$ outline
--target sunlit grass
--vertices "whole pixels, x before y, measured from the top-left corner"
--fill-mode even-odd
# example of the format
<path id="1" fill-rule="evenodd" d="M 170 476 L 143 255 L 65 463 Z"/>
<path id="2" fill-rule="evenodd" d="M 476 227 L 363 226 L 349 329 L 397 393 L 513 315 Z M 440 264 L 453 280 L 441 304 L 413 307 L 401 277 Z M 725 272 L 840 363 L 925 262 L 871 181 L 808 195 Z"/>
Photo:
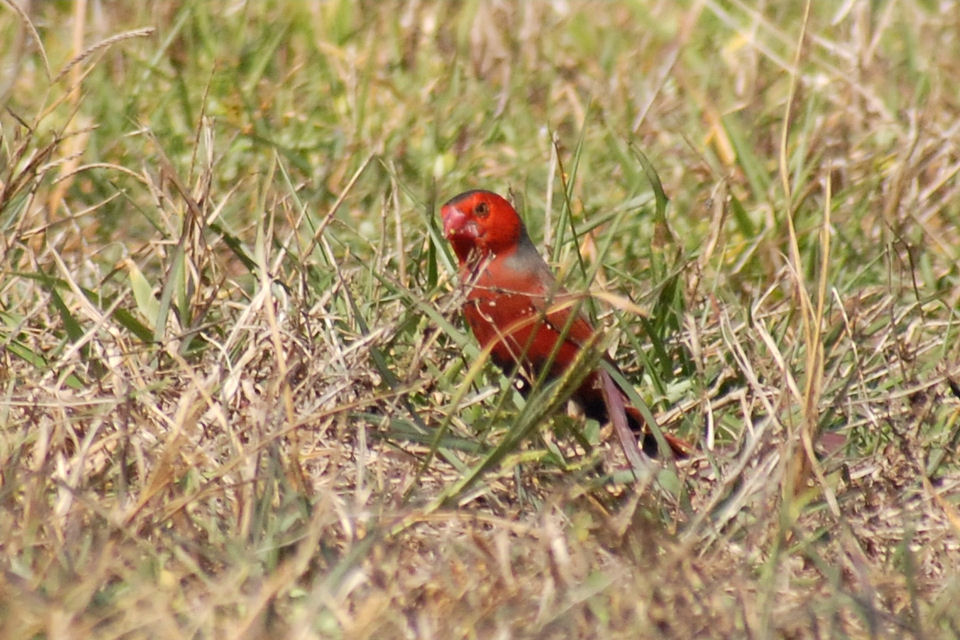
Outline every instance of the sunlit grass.
<path id="1" fill-rule="evenodd" d="M 948 4 L 855 2 L 805 7 L 622 2 L 300 3 L 34 3 L 25 11 L 1 4 L 0 273 L 0 636 L 13 638 L 80 637 L 952 637 L 960 634 L 958 421 L 956 392 L 960 243 L 957 14 Z M 562 395 L 575 377 L 537 390 L 525 402 L 477 346 L 460 318 L 457 272 L 437 220 L 437 204 L 470 187 L 510 194 L 538 245 L 571 290 L 597 294 L 583 309 L 608 329 L 610 351 L 662 428 L 694 442 L 699 451 L 641 491 L 607 427 L 564 413 Z"/>

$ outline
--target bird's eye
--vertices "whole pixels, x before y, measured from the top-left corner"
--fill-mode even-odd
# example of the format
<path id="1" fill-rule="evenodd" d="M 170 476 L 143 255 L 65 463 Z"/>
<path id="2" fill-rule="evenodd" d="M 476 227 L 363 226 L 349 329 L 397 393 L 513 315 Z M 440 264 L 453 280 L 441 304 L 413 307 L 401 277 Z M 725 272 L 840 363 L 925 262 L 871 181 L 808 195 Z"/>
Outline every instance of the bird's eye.
<path id="1" fill-rule="evenodd" d="M 489 205 L 485 202 L 481 202 L 476 206 L 474 211 L 477 216 L 481 218 L 486 218 L 489 214 Z"/>

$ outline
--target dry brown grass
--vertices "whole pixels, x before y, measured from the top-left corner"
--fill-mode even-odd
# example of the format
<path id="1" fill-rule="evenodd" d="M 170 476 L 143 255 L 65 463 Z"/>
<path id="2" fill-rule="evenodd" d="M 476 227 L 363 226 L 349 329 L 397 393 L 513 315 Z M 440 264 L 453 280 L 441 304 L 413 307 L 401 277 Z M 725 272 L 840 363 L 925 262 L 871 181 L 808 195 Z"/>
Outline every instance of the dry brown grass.
<path id="1" fill-rule="evenodd" d="M 739 3 L 356 3 L 28 3 L 0 5 L 3 70 L 0 159 L 0 636 L 12 638 L 261 637 L 428 638 L 955 637 L 960 635 L 960 491 L 957 363 L 960 131 L 960 14 L 947 4 L 853 2 L 838 7 L 780 8 Z M 663 427 L 696 441 L 701 453 L 663 471 L 647 491 L 637 487 L 607 429 L 566 415 L 544 416 L 557 388 L 520 400 L 480 354 L 459 319 L 452 261 L 434 220 L 436 202 L 472 186 L 513 192 L 534 234 L 573 289 L 593 288 L 605 302 L 593 310 L 616 338 L 614 352 Z M 643 156 L 671 199 L 669 209 L 650 184 Z"/>

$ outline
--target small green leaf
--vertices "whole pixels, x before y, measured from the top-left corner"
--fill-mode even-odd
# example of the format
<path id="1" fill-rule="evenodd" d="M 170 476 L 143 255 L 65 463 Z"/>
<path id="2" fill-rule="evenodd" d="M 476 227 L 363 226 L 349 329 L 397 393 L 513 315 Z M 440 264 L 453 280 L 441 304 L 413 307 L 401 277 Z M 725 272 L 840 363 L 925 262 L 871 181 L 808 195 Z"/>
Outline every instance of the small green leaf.
<path id="1" fill-rule="evenodd" d="M 135 263 L 131 260 L 127 260 L 126 265 L 130 281 L 131 287 L 138 310 L 146 319 L 151 331 L 155 329 L 155 322 L 159 313 L 159 303 L 153 293 L 153 288 Z"/>

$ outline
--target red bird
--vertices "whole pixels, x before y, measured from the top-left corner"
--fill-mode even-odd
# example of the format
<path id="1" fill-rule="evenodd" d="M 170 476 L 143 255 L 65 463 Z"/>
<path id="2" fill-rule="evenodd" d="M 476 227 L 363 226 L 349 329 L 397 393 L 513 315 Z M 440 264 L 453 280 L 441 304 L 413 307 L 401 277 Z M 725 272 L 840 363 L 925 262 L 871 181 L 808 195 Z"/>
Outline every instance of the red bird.
<path id="1" fill-rule="evenodd" d="M 583 346 L 596 342 L 595 330 L 581 313 L 571 320 L 576 298 L 560 287 L 530 239 L 522 221 L 508 201 L 493 192 L 474 190 L 460 194 L 443 205 L 441 212 L 445 234 L 458 258 L 462 283 L 467 289 L 467 299 L 462 309 L 467 322 L 482 348 L 491 345 L 491 359 L 509 375 L 516 373 L 526 378 L 520 391 L 525 392 L 549 362 L 548 378 L 559 378 L 577 358 Z M 612 419 L 615 427 L 624 422 L 615 415 L 625 413 L 627 423 L 634 433 L 643 433 L 643 450 L 653 456 L 657 451 L 656 439 L 645 428 L 641 413 L 627 402 L 626 396 L 604 369 L 597 369 L 586 376 L 572 396 L 588 416 L 602 422 Z M 616 429 L 629 458 L 637 443 L 624 426 Z M 674 454 L 684 456 L 690 452 L 689 444 L 670 436 L 664 436 Z"/>

